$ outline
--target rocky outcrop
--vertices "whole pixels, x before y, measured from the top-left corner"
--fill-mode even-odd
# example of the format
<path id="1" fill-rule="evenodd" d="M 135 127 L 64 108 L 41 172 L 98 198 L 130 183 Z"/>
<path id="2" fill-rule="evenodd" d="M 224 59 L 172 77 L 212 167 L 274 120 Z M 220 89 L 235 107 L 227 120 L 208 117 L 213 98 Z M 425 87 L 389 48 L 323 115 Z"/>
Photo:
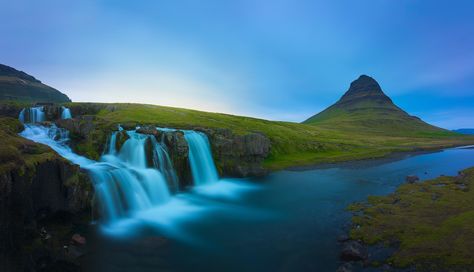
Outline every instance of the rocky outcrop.
<path id="1" fill-rule="evenodd" d="M 405 179 L 407 183 L 411 183 L 411 184 L 416 182 L 420 180 L 420 178 L 418 176 L 414 175 L 410 175 L 405 177 L 407 178 Z"/>
<path id="2" fill-rule="evenodd" d="M 210 142 L 214 159 L 219 171 L 221 175 L 226 176 L 240 177 L 257 176 L 265 175 L 267 172 L 263 166 L 263 162 L 270 152 L 271 144 L 270 140 L 263 134 L 258 132 L 242 135 L 234 134 L 230 129 L 209 129 L 197 128 L 196 130 L 202 131 L 208 135 Z"/>
<path id="3" fill-rule="evenodd" d="M 79 154 L 86 156 L 92 159 L 98 160 L 106 146 L 107 141 L 113 129 L 109 127 L 97 127 L 94 116 L 85 115 L 70 119 L 66 119 L 64 120 L 60 119 L 56 121 L 56 125 L 61 128 L 67 129 L 69 131 L 70 141 L 70 145 L 73 150 Z"/>
<path id="4" fill-rule="evenodd" d="M 168 131 L 162 133 L 162 142 L 166 145 L 169 155 L 177 174 L 180 186 L 180 189 L 182 189 L 192 185 L 192 177 L 191 170 L 189 162 L 189 147 L 187 142 L 182 131 Z"/>
<path id="5" fill-rule="evenodd" d="M 366 247 L 359 242 L 357 241 L 351 240 L 347 240 L 349 241 L 344 242 L 342 246 L 342 249 L 340 257 L 343 261 L 362 261 L 367 259 L 368 255 Z"/>
<path id="6" fill-rule="evenodd" d="M 78 166 L 72 164 L 60 158 L 56 157 L 36 164 L 29 168 L 17 168 L 0 174 L 0 253 L 1 263 L 5 267 L 0 267 L 1 271 L 17 270 L 29 265 L 35 267 L 40 259 L 47 255 L 49 256 L 51 248 L 42 244 L 38 244 L 34 242 L 37 236 L 44 235 L 43 240 L 52 236 L 44 234 L 41 228 L 42 222 L 59 214 L 63 217 L 68 214 L 73 217 L 81 213 L 90 214 L 91 201 L 93 193 L 92 185 L 87 175 L 81 172 Z"/>

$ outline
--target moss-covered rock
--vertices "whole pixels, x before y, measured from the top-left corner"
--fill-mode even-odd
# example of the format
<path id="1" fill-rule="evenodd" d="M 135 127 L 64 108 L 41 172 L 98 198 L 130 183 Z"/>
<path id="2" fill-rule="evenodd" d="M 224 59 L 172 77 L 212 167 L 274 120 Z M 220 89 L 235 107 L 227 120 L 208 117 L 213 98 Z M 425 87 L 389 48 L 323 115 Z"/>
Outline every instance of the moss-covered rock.
<path id="1" fill-rule="evenodd" d="M 367 203 L 358 203 L 351 206 L 350 210 L 354 212 L 353 221 L 354 226 L 351 231 L 351 238 L 362 241 L 370 245 L 381 244 L 395 247 L 395 252 L 386 261 L 398 267 L 404 267 L 411 266 L 420 271 L 470 271 L 474 264 L 474 196 L 474 167 L 461 172 L 458 176 L 454 177 L 443 176 L 426 182 L 401 185 L 396 192 L 387 196 L 374 196 L 369 198 Z"/>

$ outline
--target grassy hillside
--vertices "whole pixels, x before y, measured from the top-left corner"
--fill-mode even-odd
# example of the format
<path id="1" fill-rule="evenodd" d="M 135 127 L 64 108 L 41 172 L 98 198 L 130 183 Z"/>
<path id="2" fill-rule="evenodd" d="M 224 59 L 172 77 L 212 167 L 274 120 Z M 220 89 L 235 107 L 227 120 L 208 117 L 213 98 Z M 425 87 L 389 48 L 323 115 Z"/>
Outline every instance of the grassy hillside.
<path id="1" fill-rule="evenodd" d="M 343 129 L 287 122 L 278 122 L 246 117 L 176 108 L 150 105 L 128 104 L 101 104 L 98 111 L 94 112 L 96 118 L 95 122 L 100 126 L 114 126 L 118 124 L 138 125 L 150 124 L 164 127 L 185 128 L 199 127 L 220 128 L 227 128 L 237 133 L 261 132 L 268 136 L 272 142 L 271 154 L 265 163 L 266 167 L 273 169 L 279 169 L 290 166 L 378 157 L 394 152 L 436 148 L 474 143 L 474 137 L 462 135 L 446 131 L 418 132 L 405 135 L 393 135 L 379 134 L 363 130 L 357 131 L 347 131 Z M 88 108 L 93 108 L 97 104 L 77 103 L 66 104 L 75 112 Z"/>
<path id="2" fill-rule="evenodd" d="M 0 64 L 0 100 L 13 101 L 18 101 L 34 103 L 39 102 L 52 102 L 57 103 L 70 102 L 71 100 L 64 94 L 55 89 L 44 84 L 32 76 L 8 66 Z"/>
<path id="3" fill-rule="evenodd" d="M 368 203 L 351 205 L 351 209 L 357 214 L 353 219 L 354 226 L 360 226 L 352 230 L 351 235 L 353 239 L 360 239 L 368 244 L 383 243 L 387 245 L 398 245 L 396 252 L 387 260 L 396 266 L 402 267 L 415 265 L 421 271 L 471 271 L 474 264 L 474 205 L 474 168 L 463 171 L 458 177 L 450 177 L 444 176 L 427 182 L 403 185 L 392 195 L 377 197 L 370 197 Z"/>

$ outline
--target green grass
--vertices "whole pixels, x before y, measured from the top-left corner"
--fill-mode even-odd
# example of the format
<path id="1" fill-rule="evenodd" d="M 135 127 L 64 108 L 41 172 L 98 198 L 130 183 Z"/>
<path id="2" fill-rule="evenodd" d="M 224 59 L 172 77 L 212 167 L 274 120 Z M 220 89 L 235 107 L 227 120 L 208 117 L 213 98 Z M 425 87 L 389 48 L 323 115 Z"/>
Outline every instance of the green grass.
<path id="1" fill-rule="evenodd" d="M 287 122 L 270 121 L 261 119 L 177 108 L 150 105 L 130 104 L 102 104 L 80 103 L 68 103 L 67 106 L 81 108 L 98 108 L 94 113 L 96 117 L 95 123 L 102 130 L 115 128 L 117 124 L 133 125 L 152 125 L 185 129 L 198 127 L 215 128 L 227 128 L 238 134 L 244 134 L 254 132 L 260 132 L 266 135 L 271 141 L 271 153 L 265 162 L 265 166 L 272 170 L 285 168 L 290 166 L 364 159 L 384 156 L 393 152 L 432 149 L 474 143 L 474 137 L 464 136 L 439 129 L 425 131 L 414 128 L 401 130 L 390 126 L 390 132 L 384 131 L 369 130 L 359 127 L 347 127 L 343 125 L 322 126 Z M 87 145 L 89 149 L 94 147 Z"/>
<path id="2" fill-rule="evenodd" d="M 0 138 L 2 142 L 0 146 L 0 173 L 4 173 L 16 168 L 20 168 L 23 172 L 38 163 L 46 160 L 58 157 L 58 155 L 52 151 L 48 146 L 40 145 L 25 139 L 17 135 L 23 128 L 23 126 L 17 119 L 5 117 L 0 117 Z"/>
<path id="3" fill-rule="evenodd" d="M 474 174 L 474 167 L 463 171 L 459 177 L 442 177 L 422 183 L 401 185 L 396 192 L 390 195 L 381 197 L 369 197 L 368 203 L 360 203 L 352 205 L 349 209 L 357 213 L 353 218 L 354 227 L 351 232 L 351 238 L 358 239 L 370 244 L 380 243 L 391 244 L 400 244 L 397 250 L 388 260 L 398 267 L 415 266 L 424 271 L 451 271 L 469 271 L 463 269 L 474 266 Z"/>

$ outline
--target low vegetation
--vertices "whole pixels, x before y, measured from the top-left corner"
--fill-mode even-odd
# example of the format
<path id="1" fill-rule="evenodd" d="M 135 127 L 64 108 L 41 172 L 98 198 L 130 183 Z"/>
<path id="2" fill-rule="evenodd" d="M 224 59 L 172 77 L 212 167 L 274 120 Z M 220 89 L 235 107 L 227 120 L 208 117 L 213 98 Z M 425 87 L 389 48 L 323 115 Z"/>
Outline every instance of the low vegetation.
<path id="1" fill-rule="evenodd" d="M 49 147 L 35 143 L 20 137 L 17 135 L 23 128 L 23 126 L 17 119 L 5 117 L 0 117 L 0 138 L 2 142 L 0 146 L 0 175 L 15 168 L 21 167 L 23 171 L 37 163 L 53 158 L 58 156 Z"/>
<path id="2" fill-rule="evenodd" d="M 454 177 L 443 176 L 436 179 L 420 183 L 402 185 L 396 192 L 387 196 L 371 196 L 366 203 L 353 204 L 350 208 L 355 214 L 353 221 L 354 227 L 351 232 L 351 238 L 359 239 L 368 244 L 375 244 L 379 243 L 395 247 L 397 251 L 386 261 L 398 267 L 415 266 L 421 271 L 471 271 L 474 261 L 474 168 L 470 168 L 461 172 L 458 176 Z"/>

